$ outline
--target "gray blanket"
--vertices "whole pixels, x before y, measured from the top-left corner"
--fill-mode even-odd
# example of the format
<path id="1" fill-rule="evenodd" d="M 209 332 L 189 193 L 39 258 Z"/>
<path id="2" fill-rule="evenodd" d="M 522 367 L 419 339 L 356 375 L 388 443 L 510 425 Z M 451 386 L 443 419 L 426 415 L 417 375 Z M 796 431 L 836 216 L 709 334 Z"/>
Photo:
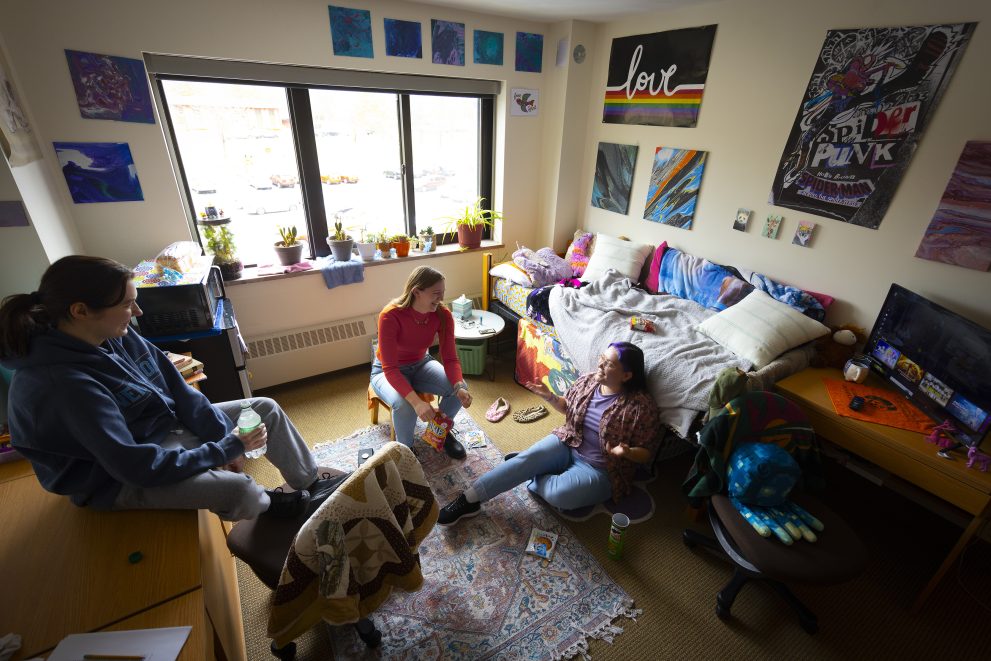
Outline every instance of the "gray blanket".
<path id="1" fill-rule="evenodd" d="M 555 329 L 565 349 L 581 373 L 593 371 L 599 354 L 612 342 L 628 341 L 642 348 L 645 355 L 649 389 L 659 407 L 662 422 L 685 438 L 697 413 L 706 410 L 710 391 L 715 378 L 722 369 L 734 366 L 748 372 L 752 365 L 698 331 L 698 324 L 715 313 L 692 301 L 669 295 L 654 295 L 633 288 L 631 281 L 610 269 L 605 275 L 580 289 L 555 287 L 550 295 L 549 305 Z M 630 329 L 630 316 L 644 317 L 655 324 L 657 333 L 647 333 Z"/>

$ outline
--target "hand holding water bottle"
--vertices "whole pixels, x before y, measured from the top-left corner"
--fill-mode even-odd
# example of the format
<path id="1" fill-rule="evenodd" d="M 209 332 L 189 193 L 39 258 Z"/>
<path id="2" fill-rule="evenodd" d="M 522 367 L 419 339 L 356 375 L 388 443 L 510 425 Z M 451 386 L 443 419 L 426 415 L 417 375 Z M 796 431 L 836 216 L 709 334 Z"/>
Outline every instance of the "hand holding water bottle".
<path id="1" fill-rule="evenodd" d="M 241 403 L 241 412 L 237 421 L 237 429 L 233 432 L 241 440 L 245 447 L 244 456 L 251 459 L 258 458 L 265 454 L 267 447 L 267 430 L 260 417 L 251 407 L 249 402 L 245 401 Z"/>

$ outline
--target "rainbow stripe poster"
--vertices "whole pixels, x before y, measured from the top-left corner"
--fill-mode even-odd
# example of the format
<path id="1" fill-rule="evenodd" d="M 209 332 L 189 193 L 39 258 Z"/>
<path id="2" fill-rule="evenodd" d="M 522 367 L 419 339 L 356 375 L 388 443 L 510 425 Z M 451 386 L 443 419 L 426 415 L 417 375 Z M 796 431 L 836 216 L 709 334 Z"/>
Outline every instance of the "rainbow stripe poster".
<path id="1" fill-rule="evenodd" d="M 603 123 L 682 127 L 696 127 L 707 75 L 711 50 L 717 25 L 699 27 L 618 38 L 612 41 L 603 114 Z"/>

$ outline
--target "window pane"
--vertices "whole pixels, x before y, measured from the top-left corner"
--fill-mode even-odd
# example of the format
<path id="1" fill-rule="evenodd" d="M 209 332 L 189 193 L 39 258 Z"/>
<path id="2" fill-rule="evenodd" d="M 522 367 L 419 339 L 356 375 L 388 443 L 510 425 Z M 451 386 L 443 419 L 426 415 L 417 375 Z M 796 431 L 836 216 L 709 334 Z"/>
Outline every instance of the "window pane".
<path id="1" fill-rule="evenodd" d="M 479 99 L 473 98 L 411 95 L 410 100 L 414 170 L 414 188 L 417 231 L 430 225 L 438 233 L 447 228 L 448 222 L 445 217 L 455 215 L 467 205 L 473 203 L 479 194 Z"/>
<path id="2" fill-rule="evenodd" d="M 283 87 L 165 80 L 163 86 L 186 179 L 191 192 L 193 208 L 197 217 L 210 205 L 230 218 L 239 257 L 245 265 L 269 264 L 276 260 L 272 245 L 279 240 L 278 226 L 296 226 L 301 234 L 306 234 L 306 224 L 298 181 L 298 170 L 285 92 Z"/>
<path id="3" fill-rule="evenodd" d="M 310 99 L 328 229 L 332 232 L 335 218 L 340 217 L 345 226 L 356 240 L 361 230 L 398 234 L 406 232 L 400 169 L 400 148 L 397 99 L 396 94 L 329 90 L 310 90 Z"/>

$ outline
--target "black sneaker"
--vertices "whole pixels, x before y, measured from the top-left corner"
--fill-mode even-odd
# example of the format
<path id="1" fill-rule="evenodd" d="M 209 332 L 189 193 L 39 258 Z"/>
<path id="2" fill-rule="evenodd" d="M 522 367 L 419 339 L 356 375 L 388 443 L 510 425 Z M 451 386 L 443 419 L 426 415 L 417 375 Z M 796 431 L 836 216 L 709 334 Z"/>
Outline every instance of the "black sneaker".
<path id="1" fill-rule="evenodd" d="M 511 453 L 507 453 L 504 457 L 504 461 L 508 461 L 513 458 L 517 456 L 520 452 L 509 452 Z"/>
<path id="2" fill-rule="evenodd" d="M 285 492 L 280 489 L 265 491 L 269 496 L 271 501 L 269 509 L 262 513 L 277 518 L 293 518 L 297 517 L 304 512 L 310 500 L 310 494 L 306 489 L 289 492 Z"/>
<path id="3" fill-rule="evenodd" d="M 469 518 L 478 515 L 481 506 L 481 502 L 469 503 L 463 492 L 453 501 L 441 509 L 438 518 L 438 524 L 442 526 L 447 526 L 452 525 L 462 518 Z"/>
<path id="4" fill-rule="evenodd" d="M 456 437 L 452 429 L 448 433 L 444 445 L 444 452 L 450 457 L 457 460 L 462 460 L 466 458 L 466 450 L 464 446 Z"/>
<path id="5" fill-rule="evenodd" d="M 323 475 L 317 479 L 310 485 L 307 488 L 310 494 L 311 502 L 321 502 L 334 493 L 337 489 L 350 474 L 346 473 L 331 476 L 329 473 L 323 473 Z"/>

